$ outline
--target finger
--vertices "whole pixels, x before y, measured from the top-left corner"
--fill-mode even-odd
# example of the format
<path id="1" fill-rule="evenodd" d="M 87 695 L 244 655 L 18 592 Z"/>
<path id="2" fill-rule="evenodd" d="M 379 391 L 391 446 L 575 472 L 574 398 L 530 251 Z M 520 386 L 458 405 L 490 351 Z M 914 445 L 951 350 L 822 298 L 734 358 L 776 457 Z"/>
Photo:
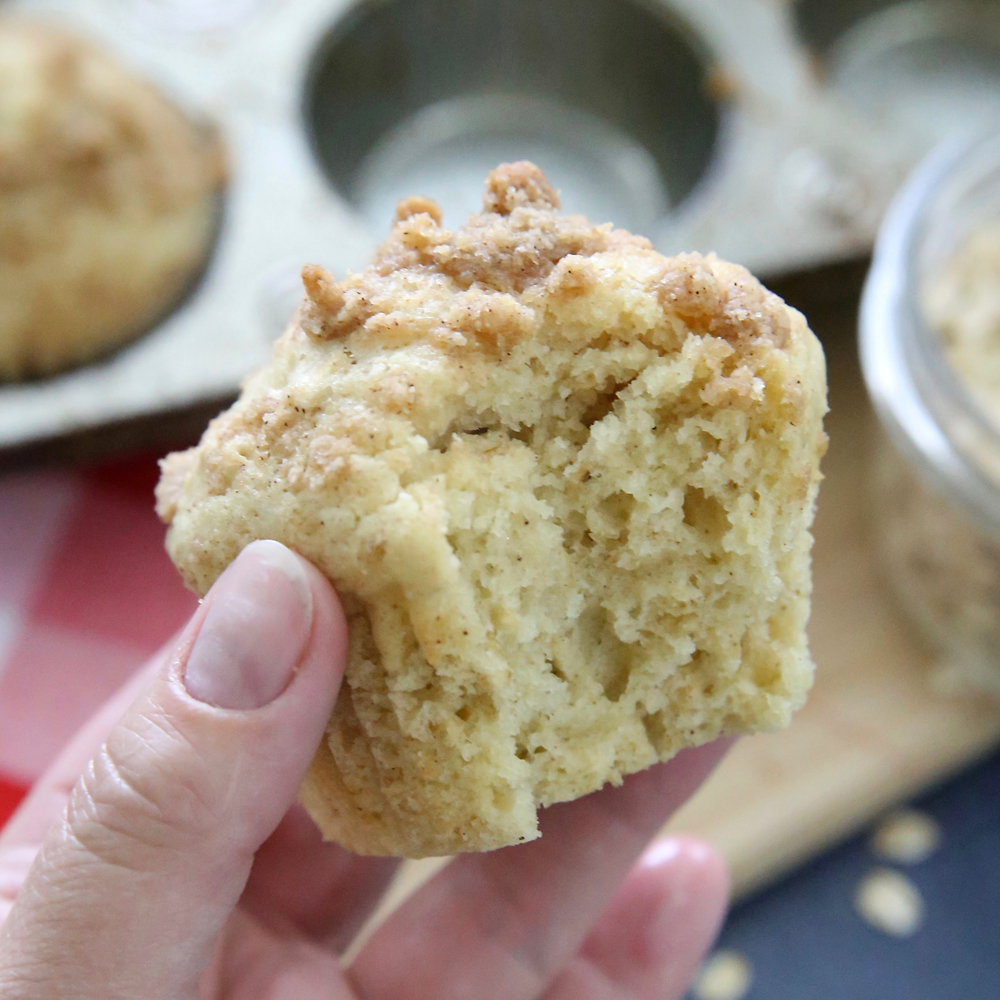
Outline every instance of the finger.
<path id="1" fill-rule="evenodd" d="M 589 933 L 579 953 L 561 969 L 544 996 L 545 1000 L 680 1000 L 698 966 L 714 940 L 724 915 L 728 896 L 728 878 L 725 865 L 718 853 L 702 842 L 687 838 L 669 838 L 654 844 L 642 858 Z"/>
<path id="2" fill-rule="evenodd" d="M 5 921 L 20 891 L 48 830 L 65 810 L 69 794 L 89 760 L 150 679 L 153 670 L 163 663 L 170 651 L 164 648 L 134 675 L 83 727 L 60 756 L 39 780 L 0 833 L 0 926 Z"/>
<path id="3" fill-rule="evenodd" d="M 527 844 L 486 854 L 460 856 L 419 891 L 378 929 L 347 973 L 362 996 L 459 998 L 476 995 L 477 1000 L 516 1000 L 537 997 L 562 965 L 572 956 L 652 836 L 699 785 L 728 747 L 728 740 L 681 753 L 670 762 L 631 776 L 618 788 L 608 787 L 583 799 L 545 809 L 540 822 L 543 837 Z"/>
<path id="4" fill-rule="evenodd" d="M 5 986 L 34 996 L 193 997 L 217 935 L 243 891 L 255 853 L 287 811 L 322 735 L 338 690 L 346 651 L 346 624 L 331 586 L 314 568 L 275 542 L 257 542 L 247 547 L 214 586 L 172 656 L 110 734 L 71 793 L 64 819 L 51 830 L 0 935 L 0 996 Z"/>
<path id="5" fill-rule="evenodd" d="M 399 866 L 396 858 L 362 858 L 326 841 L 301 807 L 295 804 L 257 854 L 241 903 L 262 925 L 283 932 L 294 930 L 342 953 L 380 901 Z M 156 654 L 126 682 L 82 728 L 36 785 L 0 834 L 0 924 L 5 919 L 49 827 L 63 814 L 69 794 L 90 758 L 172 652 L 176 641 Z"/>
<path id="6" fill-rule="evenodd" d="M 224 997 L 228 1000 L 357 1000 L 344 982 L 337 957 L 328 950 L 299 938 L 271 934 L 238 910 L 226 927 L 211 968 L 201 984 L 203 998 Z"/>
<path id="7" fill-rule="evenodd" d="M 28 846 L 39 847 L 52 824 L 63 814 L 69 794 L 90 759 L 103 743 L 113 728 L 151 680 L 153 673 L 167 661 L 173 647 L 165 647 L 141 668 L 88 720 L 36 784 L 0 833 L 0 852 Z"/>
<path id="8" fill-rule="evenodd" d="M 294 806 L 258 853 L 240 906 L 263 926 L 278 932 L 294 931 L 339 953 L 345 951 L 386 891 L 399 865 L 398 859 L 356 856 L 335 844 L 323 840 L 320 832 L 301 806 Z"/>

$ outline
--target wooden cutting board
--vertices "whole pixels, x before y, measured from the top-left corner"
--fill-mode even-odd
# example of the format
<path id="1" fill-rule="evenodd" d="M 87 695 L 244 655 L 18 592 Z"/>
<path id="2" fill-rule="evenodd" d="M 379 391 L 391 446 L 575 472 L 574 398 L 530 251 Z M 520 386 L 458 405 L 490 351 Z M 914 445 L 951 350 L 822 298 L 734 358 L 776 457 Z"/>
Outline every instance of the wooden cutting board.
<path id="1" fill-rule="evenodd" d="M 832 408 L 826 424 L 830 439 L 815 528 L 813 613 L 810 625 L 811 646 L 817 665 L 816 683 L 807 704 L 785 732 L 743 738 L 699 792 L 666 828 L 696 834 L 719 846 L 731 868 L 735 896 L 743 896 L 865 825 L 892 805 L 910 797 L 1000 745 L 1000 700 L 980 695 L 943 695 L 930 684 L 934 663 L 900 615 L 880 574 L 867 520 L 870 452 L 878 429 L 859 374 L 851 310 L 814 324 L 825 343 L 829 372 Z M 380 913 L 387 912 L 441 865 L 442 861 L 407 862 Z"/>

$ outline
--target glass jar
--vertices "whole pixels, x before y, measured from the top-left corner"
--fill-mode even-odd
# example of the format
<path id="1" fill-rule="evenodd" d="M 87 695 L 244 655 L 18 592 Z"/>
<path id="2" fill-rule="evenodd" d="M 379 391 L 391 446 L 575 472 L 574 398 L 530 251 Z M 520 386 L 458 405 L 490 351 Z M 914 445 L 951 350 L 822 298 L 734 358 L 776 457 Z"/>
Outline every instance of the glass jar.
<path id="1" fill-rule="evenodd" d="M 885 432 L 875 454 L 873 511 L 878 545 L 888 577 L 907 613 L 940 653 L 942 680 L 1000 692 L 1000 423 L 1000 400 L 991 408 L 949 361 L 940 329 L 928 314 L 928 291 L 973 237 L 990 227 L 1000 227 L 1000 132 L 963 137 L 938 150 L 914 174 L 897 197 L 882 225 L 862 300 L 860 323 L 861 355 L 865 379 Z M 995 349 L 1000 352 L 1000 325 Z"/>

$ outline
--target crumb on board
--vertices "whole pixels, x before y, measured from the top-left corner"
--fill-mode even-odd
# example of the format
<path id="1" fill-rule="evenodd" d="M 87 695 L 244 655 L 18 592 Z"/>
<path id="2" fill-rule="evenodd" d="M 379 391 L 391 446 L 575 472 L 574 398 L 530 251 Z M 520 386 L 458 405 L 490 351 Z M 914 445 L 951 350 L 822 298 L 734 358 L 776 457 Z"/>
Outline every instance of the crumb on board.
<path id="1" fill-rule="evenodd" d="M 699 971 L 692 988 L 692 996 L 697 1000 L 740 1000 L 748 993 L 752 980 L 752 965 L 745 956 L 735 950 L 719 950 L 710 956 Z"/>
<path id="2" fill-rule="evenodd" d="M 900 938 L 910 937 L 922 926 L 924 915 L 924 903 L 918 889 L 905 875 L 887 868 L 879 868 L 872 871 L 863 878 L 856 891 L 854 902 L 855 908 L 859 915 L 873 927 L 889 935 Z"/>
<path id="3" fill-rule="evenodd" d="M 940 846 L 942 838 L 941 828 L 935 819 L 926 813 L 907 808 L 896 811 L 885 817 L 874 830 L 870 842 L 871 849 L 878 856 L 888 861 L 904 864 L 918 864 L 928 859 Z"/>

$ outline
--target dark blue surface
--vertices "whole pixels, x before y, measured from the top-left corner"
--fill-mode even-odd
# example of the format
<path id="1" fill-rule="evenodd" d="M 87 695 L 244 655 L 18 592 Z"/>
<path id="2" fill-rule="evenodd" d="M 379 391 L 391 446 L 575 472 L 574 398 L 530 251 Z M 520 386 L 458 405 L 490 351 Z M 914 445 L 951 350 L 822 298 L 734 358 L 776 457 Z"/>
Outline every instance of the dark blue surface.
<path id="1" fill-rule="evenodd" d="M 926 905 L 925 923 L 912 938 L 896 940 L 868 926 L 853 910 L 852 899 L 858 882 L 871 868 L 885 864 L 868 849 L 867 834 L 848 842 L 732 911 L 718 945 L 739 950 L 753 963 L 754 979 L 748 1000 L 1000 1000 L 1000 755 L 996 755 L 913 804 L 939 821 L 945 834 L 940 850 L 926 861 L 914 866 L 896 866 L 918 886 Z"/>

